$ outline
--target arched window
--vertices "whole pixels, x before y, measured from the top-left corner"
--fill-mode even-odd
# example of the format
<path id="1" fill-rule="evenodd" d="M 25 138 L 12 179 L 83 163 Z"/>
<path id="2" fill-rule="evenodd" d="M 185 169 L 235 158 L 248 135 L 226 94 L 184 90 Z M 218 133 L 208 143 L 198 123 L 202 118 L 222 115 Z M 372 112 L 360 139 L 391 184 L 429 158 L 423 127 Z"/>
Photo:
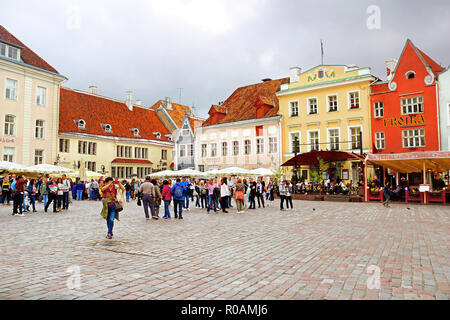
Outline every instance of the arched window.
<path id="1" fill-rule="evenodd" d="M 112 126 L 110 124 L 106 124 L 104 127 L 105 132 L 110 133 L 112 132 Z"/>
<path id="2" fill-rule="evenodd" d="M 86 127 L 86 123 L 83 119 L 79 119 L 81 120 L 78 120 L 78 128 L 81 129 L 85 129 Z"/>
<path id="3" fill-rule="evenodd" d="M 405 75 L 407 79 L 414 79 L 415 77 L 415 72 L 411 70 L 407 72 L 406 71 Z"/>

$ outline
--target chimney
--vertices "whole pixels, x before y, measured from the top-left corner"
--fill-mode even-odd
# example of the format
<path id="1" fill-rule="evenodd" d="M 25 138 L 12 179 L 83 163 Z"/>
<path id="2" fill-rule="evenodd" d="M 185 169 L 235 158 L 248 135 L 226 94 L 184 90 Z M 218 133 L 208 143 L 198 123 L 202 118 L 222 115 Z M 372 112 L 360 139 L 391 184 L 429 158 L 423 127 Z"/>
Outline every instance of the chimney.
<path id="1" fill-rule="evenodd" d="M 133 111 L 133 92 L 131 91 L 127 91 L 126 94 L 126 100 L 125 102 L 127 106 L 130 110 L 131 111 Z"/>
<path id="2" fill-rule="evenodd" d="M 98 87 L 96 86 L 90 86 L 89 88 L 89 92 L 92 94 L 98 94 Z"/>
<path id="3" fill-rule="evenodd" d="M 166 107 L 168 110 L 172 110 L 172 105 L 170 97 L 166 97 L 165 99 L 165 103 Z"/>
<path id="4" fill-rule="evenodd" d="M 390 81 L 392 79 L 394 70 L 395 70 L 396 66 L 398 62 L 396 59 L 385 60 L 387 71 L 387 80 Z"/>
<path id="5" fill-rule="evenodd" d="M 290 69 L 290 83 L 298 82 L 299 81 L 299 77 L 301 73 L 301 68 L 297 67 L 293 67 L 291 68 Z"/>
<path id="6" fill-rule="evenodd" d="M 138 101 L 137 99 L 135 104 L 138 106 L 142 106 L 142 100 L 139 99 Z"/>

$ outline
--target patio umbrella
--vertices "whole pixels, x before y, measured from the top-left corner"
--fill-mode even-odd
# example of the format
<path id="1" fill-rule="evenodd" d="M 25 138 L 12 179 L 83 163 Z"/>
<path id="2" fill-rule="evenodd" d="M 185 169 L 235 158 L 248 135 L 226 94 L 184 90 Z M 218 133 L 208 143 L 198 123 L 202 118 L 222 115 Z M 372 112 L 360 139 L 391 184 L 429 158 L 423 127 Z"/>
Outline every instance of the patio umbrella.
<path id="1" fill-rule="evenodd" d="M 0 161 L 0 171 L 22 172 L 34 172 L 32 171 L 27 171 L 24 169 L 28 168 L 24 165 L 16 163 L 5 161 Z"/>
<path id="2" fill-rule="evenodd" d="M 156 172 L 149 175 L 152 178 L 158 178 L 173 177 L 173 172 L 175 172 L 170 170 L 166 170 L 164 171 Z"/>
<path id="3" fill-rule="evenodd" d="M 217 176 L 219 174 L 219 170 L 215 169 L 211 169 L 213 170 L 210 170 L 206 172 L 204 172 L 205 176 L 210 177 Z"/>
<path id="4" fill-rule="evenodd" d="M 25 170 L 33 170 L 30 172 L 48 173 L 59 174 L 64 173 L 68 173 L 73 172 L 73 170 L 58 166 L 47 164 L 41 164 L 39 165 L 32 166 L 30 167 L 26 167 Z"/>
<path id="5" fill-rule="evenodd" d="M 230 175 L 235 176 L 247 176 L 252 174 L 253 173 L 249 170 L 243 168 L 237 167 L 229 167 L 231 168 L 227 168 L 220 170 L 219 169 L 218 175 L 221 176 L 226 176 Z"/>
<path id="6" fill-rule="evenodd" d="M 274 172 L 272 170 L 264 168 L 257 168 L 259 169 L 252 170 L 252 175 L 263 177 L 261 176 L 273 176 L 274 174 Z"/>
<path id="7" fill-rule="evenodd" d="M 207 175 L 203 172 L 191 169 L 183 169 L 185 170 L 175 171 L 174 174 L 178 177 L 206 177 Z"/>

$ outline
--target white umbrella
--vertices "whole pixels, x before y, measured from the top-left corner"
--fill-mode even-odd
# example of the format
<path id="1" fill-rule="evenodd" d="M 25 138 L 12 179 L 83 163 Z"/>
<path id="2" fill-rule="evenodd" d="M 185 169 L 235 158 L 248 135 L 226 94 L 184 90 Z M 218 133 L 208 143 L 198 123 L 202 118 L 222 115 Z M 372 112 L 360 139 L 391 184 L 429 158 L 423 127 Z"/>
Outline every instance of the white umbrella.
<path id="1" fill-rule="evenodd" d="M 224 168 L 226 169 L 219 170 L 218 175 L 223 176 L 231 175 L 240 176 L 244 176 L 251 175 L 251 171 L 243 168 L 235 167 L 231 167 L 229 168 Z"/>
<path id="2" fill-rule="evenodd" d="M 219 170 L 215 169 L 211 169 L 213 170 L 210 170 L 206 172 L 204 172 L 205 176 L 211 177 L 213 176 L 217 176 L 219 174 Z"/>
<path id="3" fill-rule="evenodd" d="M 264 168 L 257 168 L 259 169 L 252 170 L 252 175 L 259 176 L 273 176 L 274 174 L 274 172 L 272 170 Z"/>
<path id="4" fill-rule="evenodd" d="M 56 174 L 73 172 L 73 170 L 58 166 L 47 164 L 39 164 L 41 165 L 37 165 L 25 168 L 27 170 L 32 170 L 32 172 L 47 173 L 51 173 Z"/>
<path id="5" fill-rule="evenodd" d="M 5 161 L 0 161 L 0 170 L 9 171 L 26 171 L 26 166 L 21 164 Z M 32 171 L 27 171 L 30 172 Z"/>
<path id="6" fill-rule="evenodd" d="M 150 174 L 149 176 L 153 178 L 160 178 L 169 177 L 173 177 L 173 172 L 175 171 L 168 170 L 164 170 L 166 171 L 162 171 Z"/>
<path id="7" fill-rule="evenodd" d="M 183 169 L 185 170 L 175 171 L 174 174 L 178 177 L 204 177 L 207 175 L 203 172 L 197 171 L 198 170 L 188 169 Z"/>

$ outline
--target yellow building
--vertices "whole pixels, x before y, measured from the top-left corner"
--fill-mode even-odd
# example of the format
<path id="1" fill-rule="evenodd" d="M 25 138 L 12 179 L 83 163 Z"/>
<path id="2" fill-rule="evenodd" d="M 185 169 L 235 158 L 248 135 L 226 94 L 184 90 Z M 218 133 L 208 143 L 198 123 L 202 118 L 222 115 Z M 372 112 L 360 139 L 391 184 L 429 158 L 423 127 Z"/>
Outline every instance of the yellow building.
<path id="1" fill-rule="evenodd" d="M 313 150 L 335 150 L 360 153 L 360 131 L 362 135 L 362 149 L 364 153 L 370 152 L 372 148 L 370 129 L 370 112 L 369 85 L 377 79 L 371 75 L 370 68 L 360 68 L 356 66 L 334 65 L 320 65 L 304 72 L 298 67 L 290 68 L 290 83 L 282 85 L 277 95 L 279 99 L 279 112 L 282 117 L 282 126 L 283 136 L 282 143 L 283 163 L 294 156 L 294 142 L 298 137 L 299 145 L 299 154 Z M 356 183 L 361 180 L 362 171 L 358 169 L 358 161 L 352 162 L 345 162 L 331 163 L 329 173 L 331 179 L 339 177 L 346 183 L 351 182 Z M 310 180 L 310 167 L 301 167 L 297 173 L 298 177 Z M 292 168 L 287 167 L 283 170 L 288 179 L 292 178 Z"/>
<path id="2" fill-rule="evenodd" d="M 141 105 L 141 101 L 133 102 L 132 93 L 128 91 L 125 102 L 98 95 L 96 87 L 91 87 L 90 92 L 86 92 L 64 88 L 61 89 L 59 128 L 58 164 L 71 169 L 78 169 L 83 168 L 116 178 L 127 179 L 134 177 L 141 179 L 154 172 L 164 170 L 169 170 L 173 162 L 172 155 L 174 144 L 170 133 L 158 117 L 155 111 Z"/>

